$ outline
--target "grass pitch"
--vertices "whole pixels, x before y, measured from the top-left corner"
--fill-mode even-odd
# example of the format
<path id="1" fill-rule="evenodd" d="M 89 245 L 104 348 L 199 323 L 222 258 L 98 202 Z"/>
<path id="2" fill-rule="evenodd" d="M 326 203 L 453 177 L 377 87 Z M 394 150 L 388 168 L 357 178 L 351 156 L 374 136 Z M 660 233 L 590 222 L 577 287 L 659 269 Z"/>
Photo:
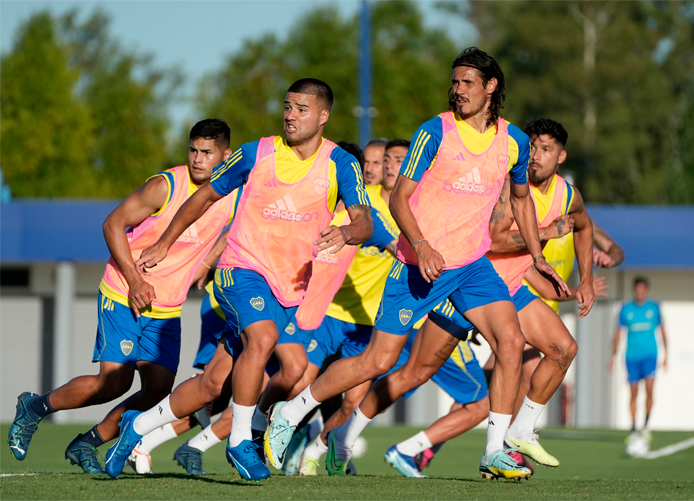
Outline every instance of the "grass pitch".
<path id="1" fill-rule="evenodd" d="M 116 481 L 104 476 L 86 476 L 64 459 L 64 449 L 76 434 L 85 431 L 90 426 L 43 424 L 32 442 L 30 453 L 24 462 L 12 458 L 7 445 L 2 445 L 0 455 L 0 499 L 263 499 L 294 500 L 313 499 L 398 500 L 421 499 L 506 499 L 539 501 L 549 499 L 694 499 L 694 448 L 652 460 L 630 460 L 624 453 L 624 432 L 593 430 L 547 430 L 541 433 L 543 445 L 561 460 L 562 465 L 555 469 L 537 467 L 531 480 L 520 484 L 514 483 L 481 481 L 477 470 L 484 441 L 484 433 L 475 430 L 445 445 L 425 472 L 433 478 L 407 480 L 383 462 L 383 455 L 389 446 L 416 433 L 418 429 L 405 427 L 367 428 L 364 435 L 370 445 L 366 456 L 355 461 L 359 476 L 347 478 L 328 478 L 323 470 L 318 477 L 284 477 L 273 469 L 274 477 L 259 483 L 244 482 L 225 460 L 223 443 L 206 452 L 203 466 L 209 474 L 203 477 L 190 477 L 171 460 L 176 447 L 194 435 L 195 430 L 156 449 L 153 454 L 153 476 L 139 476 L 129 473 L 129 467 Z M 653 450 L 690 438 L 692 433 L 656 432 L 651 446 Z M 9 427 L 3 425 L 0 430 L 5 438 Z"/>

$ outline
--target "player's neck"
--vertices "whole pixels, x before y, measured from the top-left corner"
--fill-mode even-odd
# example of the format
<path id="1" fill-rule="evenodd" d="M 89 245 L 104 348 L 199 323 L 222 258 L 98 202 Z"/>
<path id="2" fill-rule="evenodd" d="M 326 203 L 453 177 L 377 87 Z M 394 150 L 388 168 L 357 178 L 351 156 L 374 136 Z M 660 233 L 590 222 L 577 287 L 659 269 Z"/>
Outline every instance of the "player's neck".
<path id="1" fill-rule="evenodd" d="M 481 110 L 475 114 L 463 116 L 464 115 L 459 115 L 462 120 L 471 127 L 479 133 L 482 134 L 486 132 L 490 129 L 496 125 L 494 124 L 488 124 L 488 105 Z"/>
<path id="2" fill-rule="evenodd" d="M 552 183 L 554 176 L 553 174 L 552 176 L 545 180 L 539 183 L 531 183 L 532 187 L 538 190 L 542 195 L 546 195 Z"/>
<path id="3" fill-rule="evenodd" d="M 287 141 L 289 147 L 297 156 L 301 161 L 311 158 L 319 149 L 322 143 L 322 128 L 319 133 L 312 137 L 300 143 L 291 144 Z"/>

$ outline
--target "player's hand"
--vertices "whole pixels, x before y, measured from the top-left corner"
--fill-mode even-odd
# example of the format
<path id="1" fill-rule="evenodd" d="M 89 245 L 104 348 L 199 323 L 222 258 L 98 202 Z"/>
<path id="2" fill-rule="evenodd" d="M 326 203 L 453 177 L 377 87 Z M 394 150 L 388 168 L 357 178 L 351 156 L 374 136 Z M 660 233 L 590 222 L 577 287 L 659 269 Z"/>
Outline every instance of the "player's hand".
<path id="1" fill-rule="evenodd" d="M 614 360 L 615 359 L 611 358 L 608 364 L 608 370 L 610 373 L 613 372 L 614 366 Z"/>
<path id="2" fill-rule="evenodd" d="M 129 285 L 129 292 L 128 297 L 133 310 L 136 317 L 139 318 L 140 316 L 139 310 L 145 308 L 157 299 L 156 298 L 155 291 L 152 285 L 146 282 L 145 280 L 140 278 L 140 279 Z"/>
<path id="3" fill-rule="evenodd" d="M 574 226 L 574 220 L 572 216 L 567 214 L 557 217 L 546 229 L 546 233 L 547 239 L 560 238 L 566 235 L 573 230 Z"/>
<path id="4" fill-rule="evenodd" d="M 346 228 L 332 225 L 323 230 L 320 234 L 321 238 L 313 243 L 319 246 L 319 252 L 323 250 L 330 249 L 327 253 L 335 254 L 346 245 L 349 239 Z"/>
<path id="5" fill-rule="evenodd" d="M 534 265 L 535 269 L 540 275 L 551 283 L 555 290 L 555 293 L 560 297 L 562 293 L 567 297 L 571 296 L 570 289 L 564 281 L 548 263 L 542 258 L 534 261 Z"/>
<path id="6" fill-rule="evenodd" d="M 595 300 L 595 294 L 592 280 L 581 281 L 576 291 L 576 298 L 578 302 L 579 309 L 578 316 L 581 318 L 585 317 L 593 307 Z"/>
<path id="7" fill-rule="evenodd" d="M 210 270 L 205 264 L 201 263 L 197 269 L 193 277 L 192 283 L 196 285 L 198 290 L 200 290 L 204 287 L 206 280 L 208 274 Z"/>
<path id="8" fill-rule="evenodd" d="M 439 252 L 432 248 L 427 240 L 423 240 L 417 244 L 414 249 L 416 253 L 419 270 L 422 276 L 426 282 L 437 281 L 445 267 L 445 262 L 443 257 Z"/>
<path id="9" fill-rule="evenodd" d="M 593 289 L 596 297 L 608 297 L 607 290 L 609 287 L 606 282 L 605 277 L 598 277 L 593 279 Z"/>
<path id="10" fill-rule="evenodd" d="M 608 269 L 613 267 L 614 263 L 611 257 L 606 253 L 594 247 L 593 250 L 593 261 L 594 265 L 599 267 Z"/>
<path id="11" fill-rule="evenodd" d="M 135 263 L 138 272 L 142 275 L 150 275 L 150 273 L 146 270 L 155 266 L 166 258 L 168 250 L 157 243 L 143 250 L 139 259 Z"/>

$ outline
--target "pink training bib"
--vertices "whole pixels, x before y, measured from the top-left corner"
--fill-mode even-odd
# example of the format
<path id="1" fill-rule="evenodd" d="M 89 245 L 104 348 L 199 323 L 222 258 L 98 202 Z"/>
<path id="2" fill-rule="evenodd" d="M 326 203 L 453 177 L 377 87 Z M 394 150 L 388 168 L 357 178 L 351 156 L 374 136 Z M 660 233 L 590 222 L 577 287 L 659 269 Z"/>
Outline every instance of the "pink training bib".
<path id="1" fill-rule="evenodd" d="M 522 285 L 523 278 L 528 269 L 533 265 L 533 258 L 527 249 L 523 249 L 515 252 L 494 254 L 489 252 L 488 257 L 492 263 L 497 272 L 507 285 L 510 293 L 513 296 Z M 538 226 L 546 226 L 556 218 L 562 215 L 562 207 L 563 197 L 566 190 L 566 183 L 562 177 L 555 174 L 557 179 L 551 206 L 547 213 L 541 221 L 538 219 Z M 518 230 L 518 226 L 514 219 L 511 230 Z M 530 192 L 531 196 L 535 202 L 534 190 L 530 186 Z"/>
<path id="2" fill-rule="evenodd" d="M 166 258 L 155 267 L 149 269 L 150 275 L 144 277 L 145 281 L 151 284 L 154 288 L 157 300 L 153 305 L 167 308 L 180 306 L 185 300 L 195 272 L 209 252 L 231 216 L 233 208 L 233 197 L 229 196 L 218 201 L 199 219 L 183 232 L 170 248 Z M 142 251 L 155 243 L 167 228 L 178 210 L 189 197 L 189 177 L 186 165 L 167 170 L 173 174 L 174 181 L 171 200 L 162 213 L 148 218 L 128 231 L 127 236 L 133 260 L 139 259 Z M 124 296 L 128 296 L 129 286 L 111 256 L 107 264 L 103 279 L 111 287 Z"/>
<path id="3" fill-rule="evenodd" d="M 475 155 L 466 148 L 457 129 L 453 112 L 441 113 L 443 128 L 442 141 L 435 162 L 425 173 L 409 201 L 410 207 L 427 242 L 444 257 L 447 269 L 459 268 L 482 257 L 490 249 L 489 222 L 493 208 L 497 201 L 508 169 L 508 132 L 506 122 L 500 117 L 497 123 L 497 133 L 490 147 L 483 154 Z M 398 259 L 408 264 L 417 264 L 416 254 L 402 233 L 398 242 Z"/>
<path id="4" fill-rule="evenodd" d="M 335 295 L 342 285 L 360 246 L 354 245 L 346 245 L 335 254 L 329 254 L 328 250 L 321 251 L 314 260 L 312 275 L 303 301 L 297 310 L 296 319 L 298 326 L 303 330 L 315 330 L 320 326 Z M 349 224 L 350 219 L 345 210 L 342 226 Z M 343 214 L 337 214 L 336 219 L 341 218 Z M 333 225 L 340 223 L 334 220 Z"/>
<path id="5" fill-rule="evenodd" d="M 320 231 L 329 225 L 333 215 L 327 204 L 330 156 L 336 145 L 325 139 L 309 172 L 302 180 L 292 184 L 282 183 L 275 174 L 274 150 L 274 137 L 260 139 L 255 163 L 243 192 L 236 214 L 228 235 L 228 243 L 219 263 L 220 268 L 238 267 L 255 271 L 265 278 L 277 300 L 285 307 L 295 306 L 301 303 L 311 274 L 311 266 L 317 252 L 313 242 L 319 238 Z"/>

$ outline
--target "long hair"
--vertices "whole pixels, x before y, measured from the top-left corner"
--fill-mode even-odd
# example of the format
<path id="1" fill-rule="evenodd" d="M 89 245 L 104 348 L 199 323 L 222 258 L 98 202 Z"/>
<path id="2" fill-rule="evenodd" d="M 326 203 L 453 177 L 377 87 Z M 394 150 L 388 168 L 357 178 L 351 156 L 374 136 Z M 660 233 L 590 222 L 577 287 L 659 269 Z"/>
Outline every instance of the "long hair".
<path id="1" fill-rule="evenodd" d="M 490 126 L 495 125 L 500 115 L 500 110 L 504 108 L 503 103 L 505 99 L 505 80 L 503 72 L 495 59 L 483 51 L 476 47 L 469 47 L 462 51 L 458 57 L 453 62 L 451 68 L 451 74 L 456 67 L 465 66 L 477 69 L 482 75 L 482 82 L 485 87 L 492 78 L 496 78 L 497 82 L 497 86 L 491 97 L 491 102 L 488 110 L 487 125 Z M 455 111 L 455 100 L 452 87 L 448 90 L 448 101 L 449 111 Z"/>

